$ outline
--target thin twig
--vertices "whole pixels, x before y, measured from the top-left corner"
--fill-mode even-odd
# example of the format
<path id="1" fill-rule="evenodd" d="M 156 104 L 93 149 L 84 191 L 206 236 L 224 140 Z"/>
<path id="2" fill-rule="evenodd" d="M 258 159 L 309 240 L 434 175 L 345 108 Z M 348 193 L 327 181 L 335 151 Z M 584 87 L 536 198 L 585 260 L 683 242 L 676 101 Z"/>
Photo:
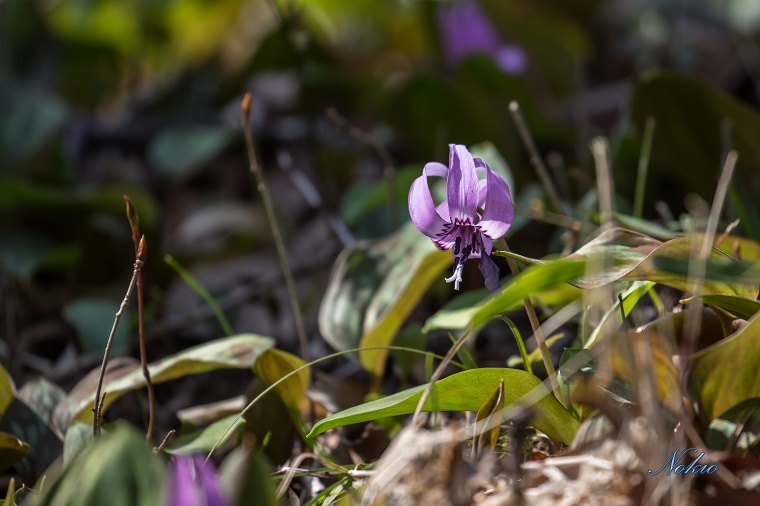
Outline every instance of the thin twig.
<path id="1" fill-rule="evenodd" d="M 142 272 L 140 271 L 137 276 L 136 285 L 138 304 L 138 329 L 141 369 L 146 382 L 146 386 L 148 394 L 149 407 L 148 424 L 146 431 L 146 440 L 150 440 L 152 436 L 155 417 L 156 403 L 154 390 L 147 365 L 148 361 L 147 359 L 146 342 L 144 328 L 144 304 L 143 291 Z M 129 221 L 134 245 L 136 258 L 140 257 L 140 251 L 142 247 L 142 260 L 144 263 L 147 253 L 147 247 L 144 235 L 140 235 L 139 222 L 139 217 L 133 204 L 129 197 L 125 195 L 127 217 Z"/>
<path id="2" fill-rule="evenodd" d="M 516 127 L 519 135 L 530 157 L 530 162 L 534 167 L 544 188 L 557 211 L 564 215 L 568 216 L 569 212 L 566 205 L 561 200 L 553 184 L 543 160 L 536 147 L 531 134 L 522 115 L 520 107 L 517 101 L 512 101 L 509 105 L 509 110 Z"/>
<path id="3" fill-rule="evenodd" d="M 115 333 L 122 315 L 129 302 L 129 298 L 136 284 L 136 280 L 143 264 L 142 254 L 145 252 L 139 249 L 134 265 L 133 274 L 124 298 L 115 316 L 114 322 L 108 338 L 97 384 L 94 403 L 93 434 L 96 438 L 100 433 L 100 422 L 101 410 L 100 402 L 101 392 L 111 347 Z"/>
<path id="4" fill-rule="evenodd" d="M 654 131 L 656 125 L 656 121 L 653 117 L 649 117 L 646 122 L 638 165 L 634 202 L 633 216 L 641 218 L 643 213 L 643 207 L 646 184 L 650 157 L 652 148 Z"/>
<path id="5" fill-rule="evenodd" d="M 283 271 L 289 297 L 292 308 L 301 349 L 302 357 L 305 361 L 309 362 L 308 340 L 292 274 L 284 244 L 276 218 L 271 200 L 266 184 L 264 175 L 257 162 L 249 119 L 251 97 L 250 93 L 246 93 L 241 105 L 242 118 L 241 123 L 250 162 L 249 170 L 254 176 L 257 182 L 257 189 L 261 197 L 267 219 L 275 244 L 277 252 Z"/>
<path id="6" fill-rule="evenodd" d="M 383 174 L 388 184 L 390 219 L 390 223 L 391 229 L 395 229 L 398 223 L 396 189 L 395 179 L 396 165 L 395 161 L 386 148 L 377 142 L 367 133 L 351 124 L 348 119 L 339 114 L 337 110 L 331 107 L 327 109 L 326 115 L 333 123 L 350 136 L 371 148 L 384 164 Z"/>
<path id="7" fill-rule="evenodd" d="M 176 431 L 175 429 L 170 429 L 158 447 L 154 448 L 153 453 L 156 454 L 162 450 L 165 446 L 172 435 L 174 435 Z"/>

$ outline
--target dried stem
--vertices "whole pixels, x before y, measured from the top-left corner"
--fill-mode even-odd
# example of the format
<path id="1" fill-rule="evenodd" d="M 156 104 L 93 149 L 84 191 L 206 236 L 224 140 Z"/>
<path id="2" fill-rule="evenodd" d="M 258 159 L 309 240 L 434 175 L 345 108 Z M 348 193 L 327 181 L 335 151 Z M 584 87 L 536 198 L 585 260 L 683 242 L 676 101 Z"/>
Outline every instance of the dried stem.
<path id="1" fill-rule="evenodd" d="M 136 285 L 138 304 L 138 327 L 140 358 L 142 371 L 146 384 L 148 394 L 149 408 L 149 414 L 148 425 L 146 431 L 146 441 L 152 438 L 156 407 L 155 394 L 149 371 L 147 365 L 147 359 L 146 342 L 144 328 L 144 302 L 143 293 L 142 272 L 140 271 L 137 276 Z M 147 246 L 144 235 L 140 235 L 139 224 L 139 217 L 133 204 L 129 197 L 125 195 L 127 217 L 129 221 L 132 232 L 132 239 L 134 244 L 136 259 L 141 259 L 144 263 L 147 253 Z"/>
<path id="2" fill-rule="evenodd" d="M 94 414 L 93 423 L 93 434 L 96 438 L 100 433 L 100 425 L 102 410 L 101 393 L 106 369 L 114 336 L 122 315 L 125 309 L 128 305 L 129 298 L 136 285 L 136 281 L 143 264 L 143 261 L 138 257 L 135 261 L 133 270 L 133 274 L 124 298 L 116 314 L 112 328 L 108 337 L 97 385 L 93 410 Z"/>
<path id="3" fill-rule="evenodd" d="M 261 197 L 267 220 L 272 234 L 279 259 L 282 267 L 290 302 L 292 307 L 303 359 L 308 363 L 309 359 L 308 340 L 292 274 L 284 244 L 276 218 L 270 196 L 266 184 L 264 175 L 257 162 L 249 120 L 251 95 L 247 92 L 241 104 L 242 117 L 241 122 L 250 163 L 249 169 L 256 179 L 258 191 Z"/>
<path id="4" fill-rule="evenodd" d="M 391 228 L 395 229 L 398 223 L 396 189 L 395 179 L 396 165 L 391 155 L 383 146 L 378 143 L 367 133 L 353 125 L 334 108 L 327 108 L 326 114 L 329 119 L 337 126 L 351 137 L 371 148 L 384 164 L 384 169 L 383 174 L 388 184 L 389 199 L 390 221 Z"/>
<path id="5" fill-rule="evenodd" d="M 594 158 L 597 178 L 597 185 L 600 213 L 600 223 L 604 229 L 609 228 L 613 214 L 613 195 L 611 171 L 609 161 L 609 146 L 607 140 L 603 137 L 595 137 L 591 143 L 591 149 Z"/>
<path id="6" fill-rule="evenodd" d="M 564 405 L 560 388 L 552 358 L 550 353 L 534 307 L 529 297 L 525 297 L 523 302 L 543 361 L 553 391 L 556 398 Z M 519 271 L 515 262 L 511 257 L 507 256 L 506 259 L 508 265 L 513 276 L 517 276 Z M 505 252 L 511 251 L 503 238 L 499 240 L 501 246 Z"/>
<path id="7" fill-rule="evenodd" d="M 509 109 L 519 135 L 530 157 L 530 162 L 535 169 L 544 188 L 557 211 L 568 217 L 569 212 L 566 206 L 561 200 L 553 184 L 543 160 L 536 147 L 531 134 L 522 115 L 520 107 L 517 101 L 512 101 L 509 105 Z"/>
<path id="8" fill-rule="evenodd" d="M 703 289 L 706 272 L 706 265 L 713 247 L 716 232 L 728 189 L 738 157 L 737 151 L 731 150 L 727 155 L 716 189 L 705 232 L 699 252 L 695 261 L 690 262 L 689 275 L 691 282 L 691 296 L 700 296 Z M 684 333 L 687 345 L 687 354 L 694 350 L 700 329 L 701 316 L 699 311 L 694 311 L 687 318 L 684 325 Z"/>

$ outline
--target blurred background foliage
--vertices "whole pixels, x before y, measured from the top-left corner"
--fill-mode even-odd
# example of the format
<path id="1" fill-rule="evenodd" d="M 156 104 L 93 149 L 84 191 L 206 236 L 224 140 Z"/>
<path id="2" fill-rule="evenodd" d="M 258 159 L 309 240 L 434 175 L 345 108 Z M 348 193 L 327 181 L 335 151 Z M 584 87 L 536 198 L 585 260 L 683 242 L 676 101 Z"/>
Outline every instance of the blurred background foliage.
<path id="1" fill-rule="evenodd" d="M 760 51 L 757 44 L 760 4 L 754 0 L 533 0 L 432 1 L 395 0 L 0 0 L 0 273 L 2 357 L 14 377 L 41 374 L 67 388 L 98 363 L 100 345 L 93 324 L 111 319 L 130 276 L 133 251 L 122 195 L 133 198 L 148 242 L 146 273 L 150 360 L 221 335 L 210 311 L 162 260 L 166 253 L 176 256 L 219 301 L 235 330 L 276 337 L 279 348 L 296 351 L 295 333 L 267 226 L 250 183 L 239 124 L 242 94 L 251 91 L 254 134 L 293 262 L 310 333 L 316 335 L 317 310 L 338 252 L 357 239 L 384 237 L 408 219 L 406 200 L 409 184 L 428 160 L 446 161 L 448 142 L 472 145 L 486 142 L 508 162 L 517 202 L 542 209 L 542 192 L 508 113 L 508 103 L 517 100 L 566 202 L 578 202 L 574 215 L 591 220 L 595 199 L 594 173 L 588 143 L 596 134 L 610 137 L 618 210 L 630 213 L 643 126 L 650 116 L 657 120 L 644 215 L 666 225 L 686 210 L 687 194 L 710 201 L 723 153 L 735 146 L 741 155 L 727 213 L 741 217 L 745 234 L 760 240 L 760 220 L 753 200 L 760 187 L 760 152 L 753 136 L 760 128 Z M 536 257 L 546 253 L 546 240 L 558 237 L 554 228 L 543 224 L 514 232 L 521 253 Z M 134 320 L 121 337 L 117 353 L 135 354 Z M 171 427 L 175 410 L 199 401 L 180 396 L 159 422 Z M 433 286 L 433 296 L 451 294 L 442 282 Z M 177 392 L 158 389 L 164 402 Z M 314 338 L 311 346 L 324 353 L 322 341 Z M 361 143 L 351 128 L 366 134 Z"/>

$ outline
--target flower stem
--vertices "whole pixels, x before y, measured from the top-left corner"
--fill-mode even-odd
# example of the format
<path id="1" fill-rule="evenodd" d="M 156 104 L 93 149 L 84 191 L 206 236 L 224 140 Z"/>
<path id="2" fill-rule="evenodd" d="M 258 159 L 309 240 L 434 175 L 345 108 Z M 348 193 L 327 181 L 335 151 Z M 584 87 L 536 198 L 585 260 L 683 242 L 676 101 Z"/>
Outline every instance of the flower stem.
<path id="1" fill-rule="evenodd" d="M 309 362 L 308 340 L 292 274 L 280 230 L 275 217 L 274 210 L 266 184 L 263 172 L 258 165 L 249 120 L 251 95 L 247 92 L 241 104 L 242 117 L 241 122 L 250 163 L 249 170 L 255 177 L 267 220 L 274 240 L 277 252 L 283 271 L 289 298 L 292 308 L 302 356 L 305 361 Z"/>
<path id="2" fill-rule="evenodd" d="M 525 297 L 523 301 L 532 329 L 536 338 L 537 344 L 553 391 L 556 398 L 564 405 L 559 383 L 557 379 L 557 375 L 553 363 L 552 358 L 547 345 L 535 310 L 529 297 Z M 515 262 L 511 257 L 505 257 L 511 272 L 515 277 L 520 273 Z M 500 240 L 500 245 L 506 252 L 510 251 L 505 239 Z"/>
<path id="3" fill-rule="evenodd" d="M 102 387 L 112 344 L 118 325 L 125 309 L 128 305 L 129 299 L 135 287 L 137 278 L 144 262 L 141 258 L 141 250 L 134 264 L 133 274 L 124 298 L 118 310 L 115 315 L 114 321 L 107 341 L 96 389 L 93 411 L 94 415 L 93 420 L 93 436 L 96 437 L 100 435 L 100 425 L 103 401 L 101 401 L 101 395 Z"/>

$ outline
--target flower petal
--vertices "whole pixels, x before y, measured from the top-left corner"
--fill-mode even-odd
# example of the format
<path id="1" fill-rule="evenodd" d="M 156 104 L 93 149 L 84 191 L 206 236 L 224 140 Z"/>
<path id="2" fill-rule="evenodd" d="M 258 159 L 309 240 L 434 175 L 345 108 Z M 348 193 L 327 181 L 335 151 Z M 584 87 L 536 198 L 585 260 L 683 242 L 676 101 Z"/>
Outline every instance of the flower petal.
<path id="1" fill-rule="evenodd" d="M 204 456 L 200 455 L 195 457 L 196 469 L 198 469 L 198 478 L 200 482 L 200 486 L 204 492 L 207 506 L 229 506 L 229 503 L 222 491 L 219 480 L 212 462 L 206 462 Z"/>
<path id="2" fill-rule="evenodd" d="M 423 175 L 415 179 L 410 188 L 408 199 L 409 212 L 412 221 L 419 231 L 433 239 L 439 238 L 443 235 L 447 233 L 450 228 L 449 223 L 437 213 L 431 193 L 428 186 L 427 177 L 430 175 L 445 177 L 447 170 L 442 164 L 436 163 L 427 163 L 423 169 Z"/>
<path id="3" fill-rule="evenodd" d="M 492 291 L 498 291 L 500 288 L 500 283 L 499 278 L 500 270 L 491 257 L 487 255 L 482 255 L 479 268 L 484 278 L 486 287 Z"/>
<path id="4" fill-rule="evenodd" d="M 503 236 L 509 230 L 514 218 L 514 209 L 508 185 L 505 180 L 486 165 L 486 192 L 482 218 L 479 223 L 478 226 L 482 233 L 492 239 L 497 239 Z"/>
<path id="5" fill-rule="evenodd" d="M 197 486 L 194 479 L 195 472 L 193 458 L 185 456 L 178 456 L 171 459 L 169 476 L 167 482 L 168 493 L 167 496 L 167 506 L 173 505 L 192 506 L 201 506 L 201 500 L 199 495 Z"/>
<path id="6" fill-rule="evenodd" d="M 473 158 L 465 146 L 451 144 L 450 148 L 449 169 L 447 180 L 447 198 L 450 215 L 451 223 L 473 224 L 475 220 L 478 201 L 478 178 Z"/>

